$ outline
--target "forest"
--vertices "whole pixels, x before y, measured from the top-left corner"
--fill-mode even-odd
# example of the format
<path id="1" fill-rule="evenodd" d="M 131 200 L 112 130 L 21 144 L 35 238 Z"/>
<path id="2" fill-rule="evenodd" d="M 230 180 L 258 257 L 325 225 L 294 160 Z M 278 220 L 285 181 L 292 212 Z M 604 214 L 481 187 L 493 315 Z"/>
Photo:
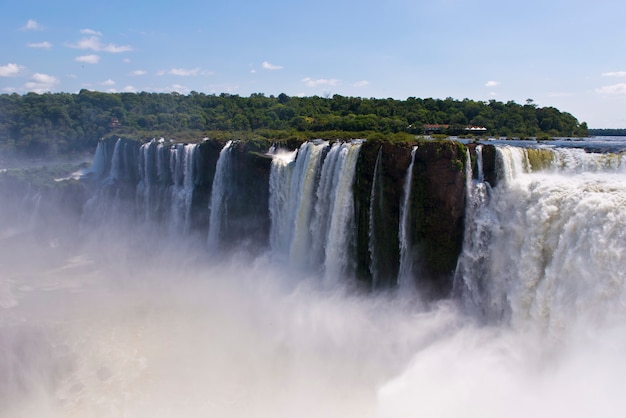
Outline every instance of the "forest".
<path id="1" fill-rule="evenodd" d="M 340 96 L 324 97 L 294 97 L 282 93 L 276 96 L 258 93 L 245 97 L 229 94 L 214 95 L 195 92 L 185 95 L 174 93 L 110 93 L 82 90 L 78 93 L 0 94 L 0 152 L 4 155 L 19 155 L 37 157 L 68 155 L 94 150 L 98 140 L 109 135 L 127 136 L 140 140 L 162 137 L 184 141 L 198 140 L 205 137 L 242 139 L 263 138 L 275 139 L 344 138 L 369 138 L 397 140 L 410 139 L 424 134 L 424 124 L 442 125 L 441 135 L 464 135 L 468 126 L 486 127 L 485 136 L 519 138 L 583 137 L 588 135 L 587 124 L 553 107 L 539 107 L 529 98 L 524 105 L 515 102 L 483 101 L 409 97 L 405 100 Z"/>
<path id="2" fill-rule="evenodd" d="M 588 132 L 589 136 L 626 136 L 626 129 L 622 128 L 616 128 L 612 129 L 608 128 L 603 128 L 605 129 L 588 129 Z"/>

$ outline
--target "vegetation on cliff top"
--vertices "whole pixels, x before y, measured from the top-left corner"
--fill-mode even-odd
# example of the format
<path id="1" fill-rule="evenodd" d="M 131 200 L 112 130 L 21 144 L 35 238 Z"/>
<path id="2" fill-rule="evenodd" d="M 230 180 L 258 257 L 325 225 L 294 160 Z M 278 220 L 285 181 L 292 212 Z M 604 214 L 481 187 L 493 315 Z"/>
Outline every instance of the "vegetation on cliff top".
<path id="1" fill-rule="evenodd" d="M 529 100 L 523 105 L 511 101 L 504 103 L 493 100 L 486 102 L 470 100 L 409 98 L 405 100 L 347 97 L 336 95 L 332 97 L 290 97 L 284 94 L 273 96 L 254 94 L 248 97 L 227 94 L 211 95 L 193 92 L 188 95 L 173 93 L 105 93 L 82 90 L 78 94 L 62 93 L 0 95 L 0 151 L 32 156 L 42 156 L 73 153 L 93 150 L 98 140 L 107 135 L 123 135 L 146 139 L 160 136 L 182 140 L 196 140 L 203 137 L 222 137 L 287 139 L 332 138 L 366 138 L 379 139 L 392 136 L 399 141 L 423 133 L 423 124 L 446 124 L 454 131 L 470 125 L 486 127 L 488 135 L 514 137 L 587 136 L 587 123 L 579 123 L 574 116 L 551 107 L 538 107 Z"/>

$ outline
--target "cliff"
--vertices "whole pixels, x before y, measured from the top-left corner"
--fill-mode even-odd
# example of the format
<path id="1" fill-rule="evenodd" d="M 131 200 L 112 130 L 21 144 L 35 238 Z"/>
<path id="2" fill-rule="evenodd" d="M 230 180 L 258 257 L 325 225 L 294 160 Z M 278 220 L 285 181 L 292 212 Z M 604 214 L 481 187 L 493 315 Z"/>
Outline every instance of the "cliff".
<path id="1" fill-rule="evenodd" d="M 154 225 L 150 229 L 168 232 L 165 236 L 194 236 L 204 242 L 212 226 L 218 229 L 218 252 L 243 249 L 255 255 L 269 251 L 272 220 L 269 208 L 272 158 L 267 152 L 273 145 L 295 151 L 303 143 L 299 141 L 275 143 L 264 140 L 231 142 L 227 155 L 221 155 L 227 142 L 218 140 L 205 140 L 196 144 L 180 144 L 164 141 L 155 141 L 145 144 L 127 139 L 101 141 L 89 175 L 83 176 L 83 184 L 98 189 L 83 208 L 82 220 L 99 224 L 117 221 L 122 214 L 130 219 L 130 223 Z M 353 210 L 344 247 L 350 259 L 347 263 L 346 275 L 353 277 L 367 289 L 393 288 L 398 284 L 401 264 L 401 244 L 405 245 L 404 255 L 412 262 L 410 268 L 402 273 L 428 298 L 448 295 L 463 240 L 465 200 L 465 167 L 468 147 L 473 154 L 475 146 L 451 141 L 418 140 L 407 142 L 391 142 L 383 140 L 367 140 L 359 146 L 352 191 Z M 495 179 L 493 150 L 483 150 L 483 156 L 493 156 L 484 162 L 486 177 Z M 220 188 L 219 219 L 211 219 L 212 199 L 216 198 L 213 188 L 217 182 Z M 315 201 L 321 197 L 313 192 L 308 210 L 314 211 Z M 409 166 L 413 169 L 408 190 L 405 185 Z M 321 162 L 313 180 L 319 182 Z M 74 200 L 82 202 L 87 200 L 84 194 Z M 318 157 L 323 160 L 329 148 Z M 229 159 L 219 164 L 220 158 Z M 218 167 L 225 172 L 217 173 Z"/>

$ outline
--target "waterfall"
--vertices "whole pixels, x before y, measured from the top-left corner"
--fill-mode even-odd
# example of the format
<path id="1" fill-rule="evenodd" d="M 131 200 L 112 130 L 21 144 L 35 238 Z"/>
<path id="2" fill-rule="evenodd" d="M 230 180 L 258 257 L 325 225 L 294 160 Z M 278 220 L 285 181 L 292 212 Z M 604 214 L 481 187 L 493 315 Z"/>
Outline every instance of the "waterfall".
<path id="1" fill-rule="evenodd" d="M 332 182 L 334 187 L 331 191 L 331 197 L 328 208 L 323 208 L 315 214 L 321 216 L 325 213 L 330 213 L 330 221 L 328 225 L 325 249 L 324 274 L 327 281 L 336 282 L 342 277 L 349 273 L 353 259 L 352 255 L 354 224 L 354 206 L 352 189 L 354 180 L 357 159 L 362 142 L 343 143 L 339 148 L 337 158 L 334 162 L 335 181 Z"/>
<path id="2" fill-rule="evenodd" d="M 210 251 L 215 251 L 219 249 L 221 228 L 225 222 L 223 217 L 227 216 L 228 209 L 227 205 L 228 189 L 227 184 L 231 168 L 231 160 L 232 148 L 236 143 L 232 141 L 228 141 L 220 152 L 216 167 L 215 176 L 213 181 L 211 197 L 209 205 L 209 227 L 207 244 Z"/>
<path id="3" fill-rule="evenodd" d="M 175 181 L 171 190 L 171 205 L 172 205 L 170 225 L 174 234 L 187 234 L 191 227 L 191 211 L 194 187 L 195 187 L 195 164 L 197 144 L 178 144 L 172 149 L 171 168 L 172 176 Z"/>
<path id="4" fill-rule="evenodd" d="M 290 217 L 291 180 L 297 151 L 289 152 L 284 151 L 273 152 L 270 150 L 273 156 L 270 174 L 270 200 L 269 205 L 271 225 L 270 232 L 270 249 L 273 254 L 282 258 L 288 254 L 291 235 L 293 228 Z"/>
<path id="5" fill-rule="evenodd" d="M 475 150 L 476 154 L 477 179 L 478 183 L 480 183 L 484 181 L 483 157 L 482 152 L 483 146 L 481 145 L 477 145 Z M 466 162 L 471 163 L 471 162 L 471 158 Z M 471 170 L 471 164 L 470 165 L 469 169 Z"/>
<path id="6" fill-rule="evenodd" d="M 528 322 L 557 329 L 566 325 L 571 317 L 600 318 L 621 307 L 626 295 L 623 290 L 626 279 L 626 254 L 623 250 L 626 227 L 626 179 L 619 165 L 604 164 L 608 160 L 619 161 L 615 155 L 588 153 L 584 155 L 578 150 L 567 149 L 549 150 L 551 164 L 544 170 L 529 169 L 528 160 L 532 161 L 534 151 L 510 147 L 498 147 L 497 154 L 499 185 L 491 191 L 485 183 L 474 183 L 467 214 L 465 246 L 456 272 L 455 289 L 462 294 L 464 302 L 482 311 L 483 316 L 493 319 L 508 318 L 514 322 Z M 581 156 L 586 160 L 584 172 L 579 163 Z"/>
<path id="7" fill-rule="evenodd" d="M 111 160 L 107 154 L 107 147 L 105 142 L 99 141 L 97 145 L 93 160 L 92 166 L 88 172 L 95 174 L 95 177 L 99 179 L 103 177 L 105 173 L 107 168 L 107 163 Z"/>
<path id="8" fill-rule="evenodd" d="M 158 186 L 158 181 L 156 165 L 156 161 L 159 144 L 154 140 L 142 145 L 139 152 L 139 181 L 137 187 L 137 201 L 138 213 L 143 214 L 143 221 L 147 223 L 155 222 L 157 219 L 156 215 L 158 206 L 156 199 L 156 189 Z"/>
<path id="9" fill-rule="evenodd" d="M 112 222 L 123 219 L 130 221 L 135 213 L 137 180 L 141 177 L 139 170 L 139 142 L 120 138 L 115 141 L 112 154 L 108 152 L 111 141 L 100 141 L 101 152 L 94 158 L 95 169 L 87 173 L 102 173 L 95 177 L 99 180 L 97 192 L 84 204 L 81 223 L 85 225 L 90 224 Z M 110 155 L 110 161 L 106 159 Z M 102 167 L 106 167 L 103 172 Z"/>
<path id="10" fill-rule="evenodd" d="M 354 220 L 353 196 L 352 192 L 357 158 L 361 143 L 357 141 L 348 143 L 335 142 L 330 148 L 327 141 L 313 141 L 302 144 L 294 159 L 292 154 L 277 155 L 273 158 L 270 179 L 270 208 L 272 224 L 270 234 L 271 249 L 274 256 L 280 259 L 288 259 L 291 264 L 299 268 L 317 270 L 330 280 L 337 280 L 339 276 L 351 269 L 352 259 Z"/>
<path id="11" fill-rule="evenodd" d="M 311 243 L 310 223 L 315 199 L 315 186 L 318 178 L 324 151 L 329 144 L 325 141 L 304 142 L 295 153 L 277 154 L 272 163 L 270 178 L 270 214 L 272 224 L 270 234 L 271 249 L 274 256 L 288 261 L 295 266 L 309 268 L 309 254 Z"/>
<path id="12" fill-rule="evenodd" d="M 122 172 L 124 163 L 123 160 L 123 156 L 124 140 L 120 138 L 116 141 L 111 161 L 111 167 L 109 175 L 109 181 L 116 181 L 122 179 Z"/>
<path id="13" fill-rule="evenodd" d="M 490 302 L 483 299 L 484 293 L 484 281 L 489 273 L 491 229 L 495 220 L 495 215 L 489 204 L 491 189 L 489 183 L 485 182 L 483 177 L 482 152 L 482 146 L 476 146 L 477 179 L 473 180 L 473 172 L 469 150 L 466 159 L 466 197 L 465 224 L 463 250 L 459 257 L 454 277 L 452 293 L 461 300 L 466 309 L 480 315 L 484 315 L 484 305 Z"/>
<path id="14" fill-rule="evenodd" d="M 413 262 L 412 255 L 410 251 L 411 247 L 410 232 L 409 234 L 410 215 L 411 190 L 415 157 L 417 146 L 413 146 L 411 153 L 411 160 L 406 173 L 403 189 L 403 196 L 400 211 L 399 239 L 400 261 L 399 272 L 397 282 L 400 287 L 406 286 L 412 278 L 413 270 Z"/>
<path id="15" fill-rule="evenodd" d="M 370 273 L 372 277 L 372 287 L 376 288 L 379 282 L 380 277 L 377 247 L 376 220 L 377 208 L 380 216 L 382 216 L 382 194 L 380 176 L 380 170 L 382 151 L 382 146 L 380 146 L 378 151 L 374 169 L 370 194 L 370 198 L 368 228 L 368 247 L 370 258 Z"/>
<path id="16" fill-rule="evenodd" d="M 309 268 L 312 235 L 310 230 L 315 202 L 315 188 L 318 181 L 328 142 L 324 141 L 317 141 L 304 143 L 298 152 L 291 181 L 291 192 L 290 196 L 288 221 L 293 228 L 293 232 L 290 237 L 289 252 L 291 262 L 297 266 Z"/>

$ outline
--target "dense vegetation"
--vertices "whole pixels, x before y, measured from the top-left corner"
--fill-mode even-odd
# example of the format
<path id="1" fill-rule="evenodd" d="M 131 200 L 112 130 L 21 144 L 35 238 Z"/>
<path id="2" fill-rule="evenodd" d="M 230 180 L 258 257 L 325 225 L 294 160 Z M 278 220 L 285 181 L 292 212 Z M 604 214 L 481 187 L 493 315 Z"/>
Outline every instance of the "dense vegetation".
<path id="1" fill-rule="evenodd" d="M 385 137 L 409 138 L 422 133 L 424 124 L 445 124 L 447 133 L 463 132 L 464 126 L 473 125 L 485 127 L 488 135 L 514 137 L 587 136 L 587 123 L 579 123 L 574 116 L 551 107 L 538 107 L 529 100 L 523 106 L 511 101 L 504 103 L 493 100 L 486 102 L 468 100 L 408 98 L 404 100 L 347 97 L 336 95 L 332 97 L 290 97 L 284 94 L 269 97 L 262 94 L 253 94 L 249 97 L 228 94 L 214 95 L 192 92 L 188 95 L 173 93 L 105 93 L 82 90 L 77 94 L 61 93 L 0 95 L 0 151 L 36 156 L 73 153 L 94 149 L 97 141 L 104 136 L 111 134 L 132 136 L 141 139 L 163 136 L 183 140 L 199 139 L 203 137 L 236 136 L 243 138 L 265 137 L 278 139 L 291 138 L 333 137 L 337 138 L 354 137 L 376 138 Z"/>
<path id="2" fill-rule="evenodd" d="M 587 133 L 591 136 L 626 136 L 626 129 L 621 129 L 617 128 L 619 129 L 589 129 Z"/>

